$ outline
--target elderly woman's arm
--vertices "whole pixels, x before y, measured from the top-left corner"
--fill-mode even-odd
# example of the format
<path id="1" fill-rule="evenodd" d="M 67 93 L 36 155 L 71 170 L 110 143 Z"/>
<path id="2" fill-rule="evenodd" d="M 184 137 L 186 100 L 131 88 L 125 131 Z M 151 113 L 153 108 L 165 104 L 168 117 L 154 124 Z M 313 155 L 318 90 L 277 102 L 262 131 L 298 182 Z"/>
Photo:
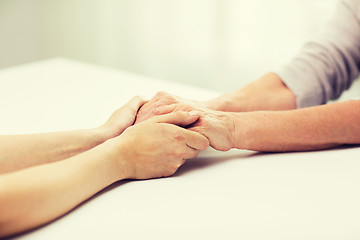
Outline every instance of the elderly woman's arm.
<path id="1" fill-rule="evenodd" d="M 157 114 L 162 114 L 178 110 L 187 110 L 189 106 L 196 108 L 205 108 L 220 111 L 237 112 L 270 110 L 287 110 L 323 104 L 329 100 L 338 98 L 345 89 L 349 88 L 353 81 L 359 76 L 360 60 L 360 0 L 342 0 L 339 4 L 336 12 L 330 22 L 322 28 L 318 35 L 308 42 L 292 61 L 277 71 L 266 74 L 257 80 L 234 92 L 227 93 L 208 101 L 194 101 L 180 98 L 160 91 L 146 104 L 140 109 L 137 122 L 145 120 Z M 169 109 L 165 105 L 173 105 Z"/>
<path id="2" fill-rule="evenodd" d="M 300 151 L 330 148 L 338 145 L 347 144 L 360 144 L 360 100 L 352 100 L 345 102 L 318 106 L 295 110 L 281 111 L 266 111 L 235 113 L 228 112 L 210 111 L 212 110 L 202 112 L 200 120 L 195 123 L 191 129 L 203 134 L 208 137 L 211 146 L 219 150 L 228 150 L 232 148 L 245 149 L 260 151 Z"/>

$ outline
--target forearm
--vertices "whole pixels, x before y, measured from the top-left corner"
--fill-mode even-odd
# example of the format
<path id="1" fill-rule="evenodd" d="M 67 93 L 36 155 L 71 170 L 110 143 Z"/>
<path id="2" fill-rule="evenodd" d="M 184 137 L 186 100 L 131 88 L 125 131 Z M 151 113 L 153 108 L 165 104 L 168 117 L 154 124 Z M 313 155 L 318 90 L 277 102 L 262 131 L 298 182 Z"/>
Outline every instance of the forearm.
<path id="1" fill-rule="evenodd" d="M 86 130 L 79 130 L 53 133 L 35 134 L 12 136 L 0 136 L 0 174 L 17 170 L 45 163 L 53 162 L 67 158 L 88 150 L 110 139 L 119 136 L 123 131 L 134 123 L 138 109 L 144 104 L 144 100 L 140 97 L 133 97 L 128 103 L 116 110 L 104 124 L 97 128 Z"/>
<path id="2" fill-rule="evenodd" d="M 268 111 L 244 113 L 238 113 L 234 115 L 235 121 L 234 147 L 237 148 L 254 150 L 259 151 L 299 151 L 321 149 L 328 148 L 343 144 L 360 144 L 360 101 L 347 101 L 349 102 L 338 103 L 290 111 Z"/>
<path id="3" fill-rule="evenodd" d="M 199 119 L 199 114 L 191 114 L 187 112 L 178 112 L 160 116 L 128 128 L 121 134 L 90 150 L 67 159 L 18 171 L 0 176 L 0 237 L 7 236 L 44 224 L 64 214 L 100 190 L 116 181 L 124 179 L 145 179 L 171 176 L 187 159 L 196 157 L 199 149 L 203 150 L 207 148 L 209 144 L 208 140 L 205 136 L 180 127 L 190 125 Z"/>
<path id="4" fill-rule="evenodd" d="M 256 81 L 233 93 L 228 93 L 206 102 L 208 108 L 219 111 L 236 112 L 268 110 L 287 110 L 296 108 L 295 95 L 286 86 L 276 74 L 268 73 Z"/>
<path id="5" fill-rule="evenodd" d="M 124 174 L 120 172 L 115 172 L 114 164 L 109 160 L 111 157 L 107 147 L 108 143 L 104 144 L 86 152 L 65 160 L 54 163 L 47 164 L 11 173 L 5 174 L 0 177 L 0 236 L 6 236 L 36 227 L 48 222 L 66 213 L 85 200 L 112 183 L 123 178 Z"/>
<path id="6" fill-rule="evenodd" d="M 0 136 L 0 174 L 17 170 L 41 164 L 53 162 L 67 158 L 88 150 L 102 143 L 108 139 L 108 134 L 105 130 L 105 128 L 100 127 L 100 128 L 85 130 L 79 130 L 63 132 L 47 133 L 40 134 L 18 135 Z"/>

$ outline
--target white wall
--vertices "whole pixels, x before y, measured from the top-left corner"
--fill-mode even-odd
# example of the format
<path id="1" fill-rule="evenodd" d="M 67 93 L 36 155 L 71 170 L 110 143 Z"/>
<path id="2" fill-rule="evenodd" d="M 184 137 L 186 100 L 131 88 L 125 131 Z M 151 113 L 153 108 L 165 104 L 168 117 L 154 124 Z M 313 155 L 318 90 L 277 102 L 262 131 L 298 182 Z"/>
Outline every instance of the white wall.
<path id="1" fill-rule="evenodd" d="M 303 42 L 317 31 L 334 10 L 336 0 L 171 0 L 4 0 L 0 0 L 0 67 L 57 56 L 62 56 L 141 73 L 162 78 L 215 89 L 222 91 L 229 91 L 240 87 L 260 76 L 269 70 L 274 69 L 287 62 L 298 50 Z"/>
<path id="2" fill-rule="evenodd" d="M 0 67 L 4 67 L 22 63 L 32 61 L 39 59 L 40 55 L 39 52 L 41 48 L 39 44 L 40 38 L 39 20 L 38 16 L 39 8 L 37 0 L 0 0 Z"/>

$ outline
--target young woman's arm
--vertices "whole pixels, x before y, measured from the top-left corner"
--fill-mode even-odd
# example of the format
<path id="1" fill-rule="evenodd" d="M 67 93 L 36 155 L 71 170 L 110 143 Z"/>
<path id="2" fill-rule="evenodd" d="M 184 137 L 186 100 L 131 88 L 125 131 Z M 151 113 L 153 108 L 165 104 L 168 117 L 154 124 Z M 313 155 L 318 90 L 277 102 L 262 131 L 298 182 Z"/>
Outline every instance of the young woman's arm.
<path id="1" fill-rule="evenodd" d="M 135 121 L 136 115 L 139 108 L 145 101 L 139 97 L 134 97 L 125 105 L 113 113 L 107 122 L 101 126 L 93 129 L 39 134 L 17 135 L 0 136 L 0 174 L 17 170 L 41 164 L 53 162 L 67 158 L 88 150 L 104 142 L 109 139 L 117 136 Z"/>
<path id="2" fill-rule="evenodd" d="M 129 128 L 119 136 L 109 140 L 102 144 L 90 150 L 61 161 L 41 165 L 6 174 L 0 175 L 0 237 L 8 236 L 42 225 L 63 215 L 105 187 L 117 181 L 124 179 L 142 179 L 171 176 L 188 158 L 193 158 L 198 154 L 198 150 L 207 148 L 209 143 L 206 137 L 198 133 L 176 126 L 181 125 L 185 126 L 192 123 L 198 119 L 200 115 L 195 115 L 185 112 L 177 112 L 166 115 L 156 117 L 135 126 Z"/>

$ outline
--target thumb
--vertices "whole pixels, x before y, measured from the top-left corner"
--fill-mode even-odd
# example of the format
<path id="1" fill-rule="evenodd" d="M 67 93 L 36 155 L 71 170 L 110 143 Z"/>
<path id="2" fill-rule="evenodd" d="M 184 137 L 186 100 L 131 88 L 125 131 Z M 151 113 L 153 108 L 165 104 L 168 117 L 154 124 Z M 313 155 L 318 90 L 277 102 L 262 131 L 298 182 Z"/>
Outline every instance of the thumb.
<path id="1" fill-rule="evenodd" d="M 186 126 L 191 124 L 198 120 L 200 116 L 200 113 L 196 111 L 187 112 L 183 111 L 176 111 L 178 112 L 174 112 L 167 114 L 153 117 L 148 121 L 159 123 L 167 123 L 176 125 L 181 126 Z"/>
<path id="2" fill-rule="evenodd" d="M 143 97 L 137 96 L 136 96 L 132 98 L 122 107 L 126 108 L 131 109 L 137 112 L 140 107 L 146 102 Z"/>

